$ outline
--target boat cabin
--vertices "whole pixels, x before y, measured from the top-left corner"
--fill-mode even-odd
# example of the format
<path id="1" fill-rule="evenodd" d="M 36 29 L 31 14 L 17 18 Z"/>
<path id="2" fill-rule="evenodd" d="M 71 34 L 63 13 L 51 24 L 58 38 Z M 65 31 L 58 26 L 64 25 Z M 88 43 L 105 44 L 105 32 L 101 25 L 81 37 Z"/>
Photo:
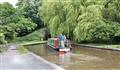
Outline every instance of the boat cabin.
<path id="1" fill-rule="evenodd" d="M 70 51 L 70 50 L 69 46 L 65 45 L 66 44 L 68 43 L 63 44 L 66 46 L 63 48 L 62 47 L 61 43 L 58 38 L 49 38 L 48 41 L 48 46 L 49 46 L 54 49 L 56 50 L 63 51 Z"/>

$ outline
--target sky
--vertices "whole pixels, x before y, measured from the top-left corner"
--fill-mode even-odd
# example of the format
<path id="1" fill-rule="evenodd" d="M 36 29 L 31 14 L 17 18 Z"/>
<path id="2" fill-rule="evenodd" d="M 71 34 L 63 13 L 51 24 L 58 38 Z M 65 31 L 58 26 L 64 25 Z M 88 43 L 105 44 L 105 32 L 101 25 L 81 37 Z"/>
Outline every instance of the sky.
<path id="1" fill-rule="evenodd" d="M 0 0 L 0 3 L 4 2 L 8 2 L 14 6 L 15 8 L 15 4 L 16 4 L 18 0 Z"/>

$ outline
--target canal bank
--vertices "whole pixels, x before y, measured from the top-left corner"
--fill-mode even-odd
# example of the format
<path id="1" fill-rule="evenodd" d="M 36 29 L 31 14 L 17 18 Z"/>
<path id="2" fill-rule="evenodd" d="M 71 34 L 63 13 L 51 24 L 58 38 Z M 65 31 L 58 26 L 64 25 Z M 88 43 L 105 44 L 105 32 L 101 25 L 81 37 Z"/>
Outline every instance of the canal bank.
<path id="1" fill-rule="evenodd" d="M 120 45 L 103 45 L 91 44 L 80 44 L 72 43 L 72 45 L 83 47 L 91 48 L 96 49 L 107 50 L 112 51 L 116 51 L 120 52 Z"/>
<path id="2" fill-rule="evenodd" d="M 0 45 L 0 53 L 2 53 L 6 51 L 7 51 L 9 45 L 7 44 L 2 44 L 4 45 Z"/>
<path id="3" fill-rule="evenodd" d="M 64 70 L 64 69 L 60 67 L 55 64 L 51 63 L 52 62 L 47 61 L 39 56 L 38 56 L 31 52 L 26 53 L 22 54 L 17 51 L 16 46 L 17 45 L 13 45 L 9 47 L 7 52 L 5 52 L 1 54 L 0 55 L 0 70 L 41 70 L 39 69 L 46 70 Z"/>
<path id="4" fill-rule="evenodd" d="M 37 56 L 38 57 L 42 57 L 43 60 L 43 58 L 51 63 L 51 62 L 54 63 L 54 64 L 59 66 L 67 70 L 119 70 L 120 68 L 120 60 L 119 62 L 120 57 L 120 53 L 115 51 L 109 51 L 101 49 L 96 49 L 90 48 L 93 46 L 86 47 L 83 45 L 79 46 L 81 45 L 73 45 L 73 48 L 72 53 L 64 54 L 60 54 L 52 49 L 47 47 L 47 45 L 45 44 L 39 43 L 38 42 L 36 46 L 34 42 L 30 43 L 24 46 L 28 46 L 30 51 L 38 55 Z M 23 60 L 22 58 L 22 60 L 26 62 L 24 67 L 23 65 L 22 67 L 22 64 L 17 64 L 21 66 L 20 67 L 21 68 L 23 68 L 23 70 L 27 70 L 24 68 L 29 68 L 29 70 L 34 70 L 36 69 L 32 69 L 34 68 L 38 69 L 40 67 L 36 65 L 42 62 L 38 62 L 39 58 L 37 58 L 36 62 L 38 63 L 34 65 L 33 66 L 34 63 L 32 59 L 34 59 L 34 58 L 30 58 L 29 59 L 28 61 L 28 59 Z M 34 56 L 35 58 L 37 57 L 33 55 L 31 53 L 29 54 L 27 54 L 27 56 Z M 31 67 L 27 66 L 27 64 L 28 62 L 28 65 L 30 64 L 30 66 Z M 8 67 L 6 68 L 9 68 L 9 65 L 7 64 Z M 18 65 L 16 68 L 19 68 L 19 67 Z M 47 70 L 49 69 L 45 69 L 43 70 Z M 13 63 L 11 66 L 14 65 Z M 32 68 L 31 68 L 32 66 L 34 67 Z M 15 61 L 16 63 L 16 58 Z M 17 63 L 19 63 L 18 61 Z M 13 68 L 12 70 L 14 70 Z M 52 70 L 54 70 L 53 68 Z M 14 51 L 14 48 L 13 49 Z M 30 62 L 31 61 L 33 62 Z M 43 66 L 44 68 L 44 65 Z"/>
<path id="5" fill-rule="evenodd" d="M 48 42 L 46 41 L 29 41 L 31 42 L 18 43 L 14 43 L 2 44 L 0 46 L 0 53 L 7 51 L 7 50 L 9 46 L 14 44 L 15 45 L 23 46 L 28 45 L 43 44 Z"/>
<path id="6" fill-rule="evenodd" d="M 31 45 L 40 44 L 47 43 L 47 41 L 33 41 L 29 42 L 20 43 L 17 45 L 23 45 L 23 46 L 27 45 Z"/>
<path id="7" fill-rule="evenodd" d="M 70 43 L 73 45 L 79 46 L 82 47 L 86 47 L 96 49 L 108 50 L 115 51 L 120 51 L 120 45 L 108 45 L 94 44 L 80 44 L 72 42 Z M 27 46 L 31 45 L 44 44 L 48 42 L 46 41 L 33 41 L 29 42 L 19 43 L 17 45 Z"/>

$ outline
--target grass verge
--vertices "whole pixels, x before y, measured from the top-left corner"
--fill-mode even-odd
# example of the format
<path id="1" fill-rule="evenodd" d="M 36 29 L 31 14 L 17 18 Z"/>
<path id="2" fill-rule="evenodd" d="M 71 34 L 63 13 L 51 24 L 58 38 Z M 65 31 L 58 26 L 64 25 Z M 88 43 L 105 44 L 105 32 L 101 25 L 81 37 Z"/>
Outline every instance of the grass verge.
<path id="1" fill-rule="evenodd" d="M 0 48 L 0 53 L 4 52 L 5 50 L 6 49 Z"/>
<path id="2" fill-rule="evenodd" d="M 109 44 L 77 44 L 81 46 L 86 46 L 96 48 L 107 49 L 116 50 L 120 50 L 120 44 L 115 45 Z"/>
<path id="3" fill-rule="evenodd" d="M 30 52 L 26 49 L 28 48 L 23 47 L 29 45 L 40 44 L 48 42 L 46 41 L 32 41 L 30 42 L 26 42 L 17 44 L 19 45 L 17 48 L 17 50 L 21 53 L 27 53 Z"/>
<path id="4" fill-rule="evenodd" d="M 32 42 L 27 42 L 21 43 L 18 45 L 23 45 L 23 46 L 27 45 L 31 45 L 38 44 L 47 43 L 47 41 L 30 41 Z"/>
<path id="5" fill-rule="evenodd" d="M 29 52 L 26 48 L 22 46 L 18 46 L 17 48 L 18 52 L 23 53 L 21 54 L 25 53 L 28 53 Z"/>
<path id="6" fill-rule="evenodd" d="M 42 29 L 40 29 L 33 32 L 25 36 L 15 38 L 12 42 L 13 43 L 17 43 L 15 44 L 20 43 L 28 42 L 35 41 L 42 41 L 43 39 L 43 32 L 44 28 Z"/>
<path id="7" fill-rule="evenodd" d="M 6 47 L 0 47 L 0 53 L 7 51 L 8 48 Z"/>

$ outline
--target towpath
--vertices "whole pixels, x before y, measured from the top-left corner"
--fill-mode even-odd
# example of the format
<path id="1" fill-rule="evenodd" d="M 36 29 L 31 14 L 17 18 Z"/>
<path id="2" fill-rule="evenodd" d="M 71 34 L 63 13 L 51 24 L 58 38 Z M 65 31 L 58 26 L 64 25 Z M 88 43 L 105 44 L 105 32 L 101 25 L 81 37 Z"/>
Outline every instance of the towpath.
<path id="1" fill-rule="evenodd" d="M 64 70 L 64 69 L 58 66 L 57 65 L 45 60 L 45 59 L 42 58 L 34 54 L 29 52 L 30 53 L 23 54 L 19 53 L 16 49 L 16 47 L 17 46 L 13 45 L 9 47 L 8 51 L 1 54 L 0 55 L 0 70 Z"/>

